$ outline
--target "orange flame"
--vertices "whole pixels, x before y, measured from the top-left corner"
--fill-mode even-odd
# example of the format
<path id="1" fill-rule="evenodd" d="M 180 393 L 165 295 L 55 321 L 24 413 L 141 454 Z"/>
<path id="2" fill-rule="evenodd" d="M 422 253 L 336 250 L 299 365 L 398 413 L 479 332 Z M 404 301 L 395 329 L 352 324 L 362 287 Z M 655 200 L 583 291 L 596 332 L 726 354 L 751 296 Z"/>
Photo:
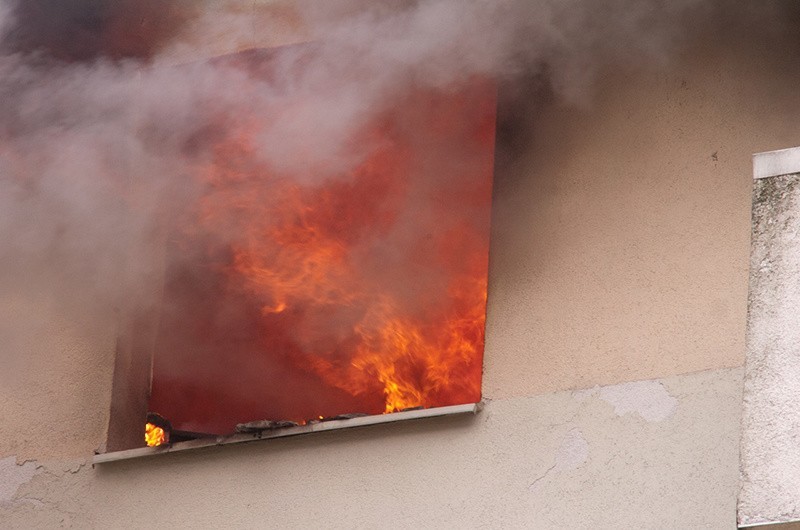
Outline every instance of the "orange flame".
<path id="1" fill-rule="evenodd" d="M 427 265 L 445 270 L 444 304 L 437 302 L 432 310 L 402 307 L 402 286 L 369 283 L 355 253 L 365 238 L 386 233 L 403 213 L 379 206 L 403 201 L 409 193 L 408 147 L 396 144 L 374 153 L 343 180 L 330 182 L 322 186 L 276 185 L 271 189 L 272 201 L 262 196 L 236 197 L 235 204 L 240 208 L 256 208 L 255 221 L 241 228 L 245 236 L 234 248 L 230 274 L 243 278 L 248 289 L 263 300 L 262 315 L 312 308 L 332 312 L 352 310 L 362 315 L 339 333 L 353 346 L 344 361 L 330 358 L 334 346 L 322 344 L 323 351 L 306 350 L 302 362 L 328 384 L 354 395 L 368 393 L 380 384 L 385 400 L 385 412 L 479 400 L 485 317 L 488 237 L 477 228 L 458 224 L 437 238 L 419 259 L 433 262 Z M 466 262 L 453 263 L 449 253 L 459 246 L 467 247 Z M 248 149 L 238 138 L 233 150 Z M 223 178 L 224 171 L 215 171 L 213 181 Z M 310 328 L 304 334 L 313 336 L 318 330 Z M 372 131 L 377 136 L 387 132 Z"/>
<path id="2" fill-rule="evenodd" d="M 209 243 L 206 266 L 225 278 L 224 293 L 237 292 L 257 307 L 258 331 L 264 358 L 279 359 L 276 365 L 290 365 L 327 386 L 364 404 L 362 410 L 335 410 L 323 403 L 316 411 L 307 404 L 314 396 L 302 395 L 305 416 L 280 418 L 304 423 L 307 419 L 351 412 L 390 413 L 410 408 L 442 406 L 480 401 L 488 268 L 489 225 L 494 143 L 494 90 L 480 81 L 463 92 L 417 93 L 376 121 L 351 143 L 357 153 L 345 155 L 360 161 L 347 170 L 332 172 L 320 167 L 319 175 L 284 174 L 259 158 L 259 119 L 249 117 L 236 125 L 236 132 L 216 141 L 210 163 L 196 170 L 208 189 L 181 225 L 180 241 Z M 152 407 L 167 411 L 170 406 L 161 400 Z M 180 411 L 169 410 L 170 419 L 180 418 Z M 206 334 L 207 324 L 197 328 Z"/>
<path id="3" fill-rule="evenodd" d="M 166 440 L 166 436 L 165 432 L 162 428 L 155 425 L 151 423 L 146 423 L 145 430 L 145 441 L 148 447 L 153 447 L 158 446 L 164 444 Z"/>

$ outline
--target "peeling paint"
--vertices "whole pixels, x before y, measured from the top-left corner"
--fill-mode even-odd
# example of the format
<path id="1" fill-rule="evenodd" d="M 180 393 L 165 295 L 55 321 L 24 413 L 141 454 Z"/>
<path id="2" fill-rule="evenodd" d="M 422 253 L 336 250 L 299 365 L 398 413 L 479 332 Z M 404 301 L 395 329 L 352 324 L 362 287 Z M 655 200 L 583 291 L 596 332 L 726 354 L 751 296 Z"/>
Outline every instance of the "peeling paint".
<path id="1" fill-rule="evenodd" d="M 573 427 L 564 437 L 555 455 L 555 463 L 552 465 L 530 483 L 528 489 L 533 492 L 537 491 L 540 486 L 540 482 L 548 476 L 552 471 L 561 472 L 571 471 L 577 469 L 587 462 L 589 455 L 589 446 L 580 429 Z"/>
<path id="2" fill-rule="evenodd" d="M 556 455 L 555 471 L 570 471 L 578 468 L 588 460 L 589 452 L 589 447 L 588 443 L 579 429 L 575 428 L 568 432 L 562 442 Z"/>
<path id="3" fill-rule="evenodd" d="M 15 456 L 11 456 L 0 460 L 0 504 L 12 502 L 20 486 L 27 483 L 33 478 L 37 471 L 37 466 L 35 462 L 27 461 L 18 464 Z"/>
<path id="4" fill-rule="evenodd" d="M 576 390 L 572 391 L 572 396 L 576 401 L 582 402 L 596 395 L 601 386 L 597 385 L 590 388 Z"/>
<path id="5" fill-rule="evenodd" d="M 637 414 L 648 422 L 661 422 L 672 416 L 677 409 L 678 400 L 671 395 L 661 382 L 652 380 L 625 383 L 617 385 L 602 387 L 597 386 L 593 388 L 573 392 L 573 397 L 579 401 L 584 401 L 590 397 L 596 396 L 614 407 L 614 411 L 617 416 L 623 416 L 627 414 Z"/>
<path id="6" fill-rule="evenodd" d="M 674 414 L 677 408 L 678 402 L 666 389 L 662 383 L 657 381 L 640 381 L 605 387 L 600 389 L 599 397 L 614 407 L 615 413 L 619 416 L 631 413 L 637 414 L 649 422 L 660 422 L 666 420 Z"/>

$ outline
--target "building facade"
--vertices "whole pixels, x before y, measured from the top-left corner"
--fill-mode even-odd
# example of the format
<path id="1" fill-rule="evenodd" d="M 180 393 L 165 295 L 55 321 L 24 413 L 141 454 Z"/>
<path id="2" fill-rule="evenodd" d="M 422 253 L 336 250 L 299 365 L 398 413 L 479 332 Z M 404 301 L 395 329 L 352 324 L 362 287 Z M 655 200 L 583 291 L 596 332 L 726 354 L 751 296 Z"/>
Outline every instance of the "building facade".
<path id="1" fill-rule="evenodd" d="M 390 525 L 402 528 L 736 528 L 740 480 L 740 452 L 751 240 L 752 154 L 800 144 L 798 43 L 790 33 L 741 24 L 728 31 L 697 32 L 664 66 L 604 66 L 586 104 L 572 105 L 554 100 L 526 107 L 514 117 L 513 140 L 500 138 L 494 197 L 482 411 L 472 415 L 436 418 L 92 465 L 92 458 L 107 438 L 118 328 L 73 329 L 57 307 L 32 299 L 0 300 L 0 320 L 30 322 L 30 327 L 5 330 L 16 354 L 0 389 L 0 523 L 4 528 L 142 528 L 162 525 L 229 528 L 365 528 Z"/>

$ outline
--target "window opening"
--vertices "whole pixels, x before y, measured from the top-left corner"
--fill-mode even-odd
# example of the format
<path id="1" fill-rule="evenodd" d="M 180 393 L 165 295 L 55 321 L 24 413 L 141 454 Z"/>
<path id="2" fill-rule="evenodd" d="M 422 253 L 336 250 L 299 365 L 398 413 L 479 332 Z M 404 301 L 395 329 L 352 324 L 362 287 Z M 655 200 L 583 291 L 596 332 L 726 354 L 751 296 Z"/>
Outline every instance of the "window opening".
<path id="1" fill-rule="evenodd" d="M 155 446 L 237 433 L 245 436 L 284 429 L 306 432 L 316 424 L 352 420 L 367 416 L 472 404 L 480 401 L 485 316 L 496 103 L 494 84 L 482 79 L 469 79 L 457 86 L 397 91 L 370 111 L 363 123 L 324 167 L 305 167 L 302 160 L 268 161 L 259 155 L 262 129 L 271 116 L 227 116 L 196 140 L 210 155 L 190 177 L 201 181 L 203 191 L 187 210 L 177 212 L 168 242 L 163 301 L 153 343 L 146 444 Z M 248 71 L 258 82 L 268 78 L 279 52 L 260 50 L 223 58 Z M 274 113 L 303 115 L 310 94 L 279 98 Z"/>

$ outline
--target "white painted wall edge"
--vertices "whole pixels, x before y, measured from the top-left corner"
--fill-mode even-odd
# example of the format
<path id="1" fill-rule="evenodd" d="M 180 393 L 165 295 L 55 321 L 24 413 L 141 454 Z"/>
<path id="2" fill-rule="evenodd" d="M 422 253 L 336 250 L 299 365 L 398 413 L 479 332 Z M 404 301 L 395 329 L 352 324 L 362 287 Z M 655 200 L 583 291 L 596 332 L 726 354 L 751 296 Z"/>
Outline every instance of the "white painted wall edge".
<path id="1" fill-rule="evenodd" d="M 782 521 L 776 521 L 755 523 L 740 525 L 736 528 L 741 529 L 768 527 L 771 526 L 792 525 L 800 523 L 800 519 L 792 519 L 794 520 Z"/>
<path id="2" fill-rule="evenodd" d="M 482 403 L 467 404 L 406 411 L 387 414 L 366 416 L 347 419 L 327 421 L 305 425 L 255 433 L 247 433 L 203 438 L 157 447 L 145 447 L 108 453 L 96 454 L 91 461 L 95 464 L 131 459 L 215 446 L 249 442 L 321 432 L 425 418 L 473 413 L 474 415 L 482 409 Z"/>
<path id="3" fill-rule="evenodd" d="M 772 177 L 797 173 L 800 173 L 800 147 L 778 150 L 753 154 L 753 175 L 755 179 L 767 178 Z"/>

